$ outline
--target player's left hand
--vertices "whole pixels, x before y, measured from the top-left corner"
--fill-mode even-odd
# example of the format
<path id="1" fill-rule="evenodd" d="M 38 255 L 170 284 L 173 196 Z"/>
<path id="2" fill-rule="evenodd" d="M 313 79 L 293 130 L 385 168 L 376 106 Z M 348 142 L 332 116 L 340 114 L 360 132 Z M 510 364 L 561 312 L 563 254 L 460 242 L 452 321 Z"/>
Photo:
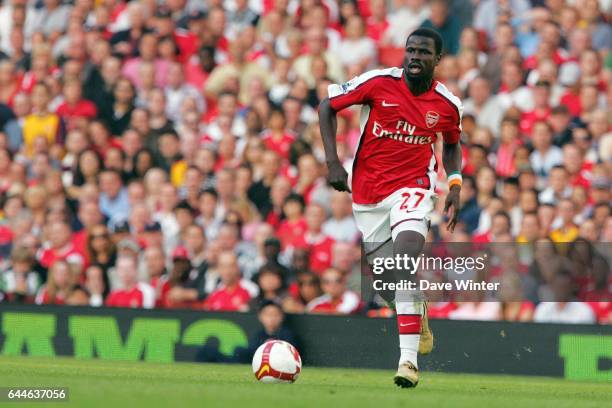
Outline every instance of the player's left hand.
<path id="1" fill-rule="evenodd" d="M 449 220 L 447 226 L 447 231 L 453 233 L 458 220 L 458 216 L 460 208 L 460 187 L 455 185 L 456 186 L 452 186 L 446 198 L 444 210 L 444 214 L 446 215 Z"/>

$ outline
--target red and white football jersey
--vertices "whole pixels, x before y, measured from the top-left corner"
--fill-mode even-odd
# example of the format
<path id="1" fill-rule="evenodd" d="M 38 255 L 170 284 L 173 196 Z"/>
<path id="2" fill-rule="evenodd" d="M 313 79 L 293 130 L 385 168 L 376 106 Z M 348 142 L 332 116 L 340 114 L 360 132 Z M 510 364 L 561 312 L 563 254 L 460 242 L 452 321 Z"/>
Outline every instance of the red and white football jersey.
<path id="1" fill-rule="evenodd" d="M 109 307 L 140 308 L 145 308 L 149 309 L 155 307 L 155 291 L 149 284 L 140 282 L 137 285 L 130 289 L 120 289 L 112 291 L 107 298 L 105 304 Z"/>
<path id="2" fill-rule="evenodd" d="M 81 253 L 72 242 L 60 249 L 50 248 L 41 249 L 38 254 L 40 264 L 46 268 L 50 268 L 56 261 L 60 260 L 65 261 L 71 264 L 79 264 L 86 267 L 85 263 L 85 259 L 82 253 Z"/>
<path id="3" fill-rule="evenodd" d="M 204 304 L 204 309 L 212 311 L 241 311 L 245 308 L 247 308 L 248 303 L 252 297 L 248 290 L 240 284 L 231 289 L 231 290 L 222 285 L 208 296 Z"/>
<path id="4" fill-rule="evenodd" d="M 325 294 L 314 299 L 306 305 L 306 310 L 311 313 L 343 314 L 350 314 L 358 312 L 361 306 L 361 301 L 358 294 L 350 290 L 346 290 L 339 299 L 332 299 L 330 295 Z"/>
<path id="5" fill-rule="evenodd" d="M 328 92 L 331 106 L 336 112 L 352 105 L 363 105 L 360 118 L 361 134 L 353 165 L 352 180 L 353 201 L 357 204 L 370 204 L 377 203 L 399 189 L 406 187 L 412 188 L 435 189 L 437 164 L 434 152 L 434 143 L 441 136 L 445 143 L 456 143 L 460 140 L 462 109 L 462 103 L 441 83 L 434 80 L 431 88 L 426 92 L 418 96 L 413 96 L 403 77 L 403 68 L 392 68 L 369 71 L 341 85 L 335 84 L 328 86 Z"/>
<path id="6" fill-rule="evenodd" d="M 311 270 L 319 275 L 321 275 L 325 270 L 331 266 L 332 262 L 332 250 L 335 242 L 334 239 L 322 233 L 314 235 L 306 231 L 295 243 L 295 247 L 306 249 L 310 252 L 310 263 L 309 265 Z"/>

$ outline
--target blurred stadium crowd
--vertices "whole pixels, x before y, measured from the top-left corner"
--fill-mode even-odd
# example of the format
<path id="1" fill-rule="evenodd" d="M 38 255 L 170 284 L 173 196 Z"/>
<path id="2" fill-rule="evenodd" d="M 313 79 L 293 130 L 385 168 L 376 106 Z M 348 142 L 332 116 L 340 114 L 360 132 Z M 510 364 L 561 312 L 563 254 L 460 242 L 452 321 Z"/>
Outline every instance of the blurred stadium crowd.
<path id="1" fill-rule="evenodd" d="M 464 102 L 464 179 L 459 229 L 450 236 L 442 216 L 433 220 L 430 242 L 543 242 L 541 256 L 500 276 L 510 290 L 521 291 L 527 278 L 535 284 L 534 296 L 502 303 L 477 300 L 432 303 L 432 317 L 610 323 L 610 254 L 612 227 L 610 204 L 612 77 L 611 0 L 433 0 L 163 0 L 3 0 L 0 9 L 0 259 L 0 298 L 6 302 L 240 311 L 255 310 L 262 300 L 276 300 L 286 312 L 386 314 L 359 300 L 360 257 L 359 234 L 352 217 L 350 195 L 332 191 L 325 181 L 326 169 L 316 110 L 330 83 L 341 83 L 371 68 L 400 65 L 406 36 L 419 25 L 438 29 L 445 41 L 445 54 L 435 75 Z M 348 169 L 359 138 L 359 110 L 351 109 L 339 113 L 338 149 Z M 553 244 L 580 240 L 590 255 L 568 268 L 550 260 L 566 257 Z M 445 176 L 440 173 L 439 204 L 444 204 Z"/>

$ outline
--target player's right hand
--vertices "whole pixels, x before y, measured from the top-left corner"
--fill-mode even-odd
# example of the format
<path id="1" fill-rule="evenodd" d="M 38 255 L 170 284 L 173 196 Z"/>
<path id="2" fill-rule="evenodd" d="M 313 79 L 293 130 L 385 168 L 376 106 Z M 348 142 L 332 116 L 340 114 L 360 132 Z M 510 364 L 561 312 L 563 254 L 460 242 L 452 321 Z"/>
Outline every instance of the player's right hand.
<path id="1" fill-rule="evenodd" d="M 346 191 L 350 193 L 352 192 L 348 184 L 348 174 L 347 172 L 340 162 L 334 163 L 328 163 L 328 181 L 331 186 L 338 191 Z"/>

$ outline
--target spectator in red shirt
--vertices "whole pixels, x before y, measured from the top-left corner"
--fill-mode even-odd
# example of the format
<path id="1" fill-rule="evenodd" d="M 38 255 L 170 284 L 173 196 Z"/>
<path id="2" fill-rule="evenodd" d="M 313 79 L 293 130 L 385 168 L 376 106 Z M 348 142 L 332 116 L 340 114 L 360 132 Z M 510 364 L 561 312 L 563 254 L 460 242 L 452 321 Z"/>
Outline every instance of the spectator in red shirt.
<path id="1" fill-rule="evenodd" d="M 591 281 L 580 296 L 581 300 L 587 302 L 594 312 L 600 324 L 606 324 L 612 322 L 612 297 L 610 289 L 610 284 L 609 273 L 610 269 L 608 261 L 602 256 L 597 255 L 592 259 L 591 276 Z"/>
<path id="2" fill-rule="evenodd" d="M 271 207 L 268 211 L 267 215 L 261 214 L 265 216 L 265 220 L 274 230 L 278 229 L 281 223 L 281 219 L 283 218 L 283 204 L 291 191 L 291 182 L 285 177 L 281 176 L 276 178 L 275 178 L 270 190 L 270 197 Z"/>
<path id="3" fill-rule="evenodd" d="M 0 102 L 12 107 L 14 98 L 20 91 L 20 79 L 14 63 L 9 60 L 3 60 L 0 64 Z"/>
<path id="4" fill-rule="evenodd" d="M 116 268 L 116 272 L 121 284 L 122 288 L 111 291 L 106 301 L 106 306 L 113 307 L 146 308 L 153 308 L 155 303 L 155 290 L 147 283 L 138 282 L 137 277 L 137 263 L 134 257 L 126 255 L 122 255 L 117 259 Z"/>
<path id="5" fill-rule="evenodd" d="M 492 217 L 490 230 L 484 233 L 473 236 L 473 243 L 487 243 L 496 242 L 500 236 L 501 237 L 510 234 L 511 228 L 511 221 L 510 217 L 507 212 L 499 211 Z"/>
<path id="6" fill-rule="evenodd" d="M 88 129 L 89 137 L 91 143 L 91 147 L 104 159 L 107 152 L 110 148 L 115 147 L 121 148 L 121 144 L 119 142 L 110 132 L 106 122 L 100 119 L 96 119 L 89 123 Z"/>
<path id="7" fill-rule="evenodd" d="M 99 208 L 98 202 L 93 201 L 88 201 L 79 203 L 78 214 L 77 212 L 78 221 L 81 225 L 81 229 L 73 234 L 73 242 L 78 251 L 85 254 L 87 259 L 88 257 L 87 251 L 88 237 L 89 232 L 96 226 L 102 224 L 104 220 Z"/>
<path id="8" fill-rule="evenodd" d="M 303 196 L 306 204 L 310 204 L 313 199 L 316 195 L 316 192 L 325 187 L 325 182 L 321 177 L 321 170 L 319 161 L 311 154 L 307 153 L 300 156 L 297 162 L 298 173 L 299 175 L 294 188 L 295 192 Z"/>
<path id="9" fill-rule="evenodd" d="M 347 289 L 345 273 L 335 268 L 329 268 L 322 274 L 321 283 L 322 283 L 323 295 L 314 299 L 307 305 L 306 310 L 312 313 L 337 314 L 349 314 L 356 313 L 361 308 L 361 302 L 358 294 Z"/>
<path id="10" fill-rule="evenodd" d="M 204 307 L 206 310 L 217 311 L 247 311 L 249 302 L 251 298 L 250 292 L 241 285 L 241 274 L 236 256 L 233 252 L 227 251 L 219 254 L 217 262 L 217 268 L 221 281 L 219 288 L 212 292 L 206 300 Z"/>
<path id="11" fill-rule="evenodd" d="M 48 225 L 47 235 L 49 239 L 50 247 L 41 251 L 39 257 L 39 261 L 43 267 L 48 268 L 58 260 L 66 261 L 72 264 L 77 264 L 82 267 L 85 262 L 83 254 L 78 251 L 72 241 L 72 232 L 69 225 L 66 222 L 58 221 Z"/>
<path id="12" fill-rule="evenodd" d="M 304 270 L 297 273 L 296 281 L 290 285 L 289 290 L 290 296 L 286 297 L 283 302 L 283 309 L 289 313 L 304 313 L 306 309 L 306 305 L 316 298 L 322 295 L 320 280 L 319 276 L 310 271 Z"/>
<path id="13" fill-rule="evenodd" d="M 270 114 L 270 118 L 268 122 L 268 129 L 263 132 L 262 139 L 266 148 L 275 152 L 280 155 L 283 159 L 287 160 L 289 155 L 289 149 L 291 145 L 295 140 L 295 136 L 287 131 L 285 115 L 283 111 L 279 109 L 273 109 Z"/>
<path id="14" fill-rule="evenodd" d="M 161 278 L 166 275 L 166 260 L 164 256 L 163 247 L 154 245 L 155 246 L 148 246 L 144 252 L 144 259 L 147 276 L 149 280 L 149 283 L 153 288 L 158 289 L 161 285 Z"/>
<path id="15" fill-rule="evenodd" d="M 185 78 L 186 82 L 194 86 L 198 89 L 203 89 L 210 74 L 216 66 L 215 59 L 215 48 L 211 46 L 202 46 L 199 50 L 197 57 L 193 55 L 185 66 Z"/>
<path id="16" fill-rule="evenodd" d="M 47 282 L 39 291 L 36 297 L 36 304 L 51 304 L 62 305 L 69 296 L 75 285 L 74 272 L 70 264 L 63 260 L 56 260 L 50 267 Z"/>
<path id="17" fill-rule="evenodd" d="M 568 172 L 569 180 L 565 181 L 572 186 L 577 186 L 579 185 L 589 189 L 591 183 L 593 163 L 585 162 L 583 152 L 574 144 L 567 144 L 563 146 L 563 165 Z"/>
<path id="18" fill-rule="evenodd" d="M 565 50 L 559 48 L 561 37 L 559 25 L 555 22 L 549 20 L 542 23 L 540 27 L 539 23 L 537 29 L 539 32 L 540 40 L 538 48 L 536 52 L 528 57 L 524 61 L 524 66 L 528 69 L 535 69 L 542 61 L 550 59 L 557 65 L 561 65 L 568 60 L 568 56 Z"/>
<path id="19" fill-rule="evenodd" d="M 550 98 L 550 92 L 551 84 L 546 81 L 538 81 L 535 85 L 533 92 L 534 109 L 530 111 L 523 113 L 521 119 L 520 126 L 522 133 L 531 136 L 533 124 L 537 121 L 542 120 L 548 121 L 551 115 Z"/>
<path id="20" fill-rule="evenodd" d="M 283 211 L 285 218 L 281 223 L 277 231 L 277 235 L 284 249 L 289 246 L 295 246 L 306 231 L 307 228 L 306 221 L 303 214 L 305 204 L 303 198 L 297 194 L 292 193 L 287 196 L 283 205 Z"/>
<path id="21" fill-rule="evenodd" d="M 457 309 L 457 304 L 453 302 L 447 301 L 441 301 L 437 302 L 432 302 L 428 304 L 428 314 L 429 318 L 436 319 L 448 319 L 450 314 Z"/>
<path id="22" fill-rule="evenodd" d="M 599 104 L 599 91 L 598 87 L 594 84 L 585 83 L 580 89 L 579 97 L 580 107 L 580 119 L 584 122 L 588 123 L 591 115 L 598 108 Z"/>
<path id="23" fill-rule="evenodd" d="M 372 14 L 366 19 L 367 29 L 367 35 L 378 44 L 382 39 L 384 33 L 389 26 L 389 23 L 387 19 L 387 8 L 385 0 L 370 0 L 369 7 Z"/>
<path id="24" fill-rule="evenodd" d="M 473 144 L 468 147 L 467 156 L 465 161 L 465 165 L 463 170 L 463 174 L 471 176 L 477 174 L 479 170 L 485 167 L 490 167 L 487 159 L 488 149 L 481 144 Z"/>
<path id="25" fill-rule="evenodd" d="M 516 175 L 516 169 L 514 157 L 517 149 L 521 144 L 518 124 L 512 117 L 504 117 L 501 123 L 501 132 L 500 143 L 497 150 L 497 158 L 495 168 L 497 175 L 504 177 L 510 177 Z"/>
<path id="26" fill-rule="evenodd" d="M 56 113 L 65 121 L 68 131 L 77 128 L 84 130 L 87 128 L 87 119 L 92 119 L 96 117 L 97 113 L 97 109 L 93 102 L 82 98 L 82 83 L 77 79 L 69 79 L 64 83 L 63 92 L 64 102 L 58 106 Z"/>
<path id="27" fill-rule="evenodd" d="M 303 235 L 296 243 L 296 247 L 305 248 L 310 251 L 310 269 L 316 273 L 320 274 L 326 269 L 330 267 L 332 262 L 332 248 L 335 241 L 333 239 L 322 232 L 322 226 L 326 218 L 326 211 L 320 204 L 310 204 L 306 210 L 305 217 L 307 225 L 307 230 Z"/>
<path id="28" fill-rule="evenodd" d="M 450 293 L 445 290 L 435 290 L 429 287 L 424 293 L 428 300 L 428 314 L 429 318 L 438 319 L 448 319 L 450 313 L 458 307 L 454 302 L 448 301 L 450 298 Z M 445 283 L 445 279 L 443 275 L 439 273 L 428 273 L 421 278 L 428 280 L 431 283 L 436 283 L 440 284 Z"/>
<path id="29" fill-rule="evenodd" d="M 205 286 L 204 277 L 206 270 L 198 270 L 194 268 L 191 262 L 188 251 L 185 247 L 177 247 L 174 251 L 172 257 L 172 268 L 168 276 L 160 279 L 161 283 L 159 304 L 163 307 L 170 308 L 198 308 L 205 296 Z"/>

